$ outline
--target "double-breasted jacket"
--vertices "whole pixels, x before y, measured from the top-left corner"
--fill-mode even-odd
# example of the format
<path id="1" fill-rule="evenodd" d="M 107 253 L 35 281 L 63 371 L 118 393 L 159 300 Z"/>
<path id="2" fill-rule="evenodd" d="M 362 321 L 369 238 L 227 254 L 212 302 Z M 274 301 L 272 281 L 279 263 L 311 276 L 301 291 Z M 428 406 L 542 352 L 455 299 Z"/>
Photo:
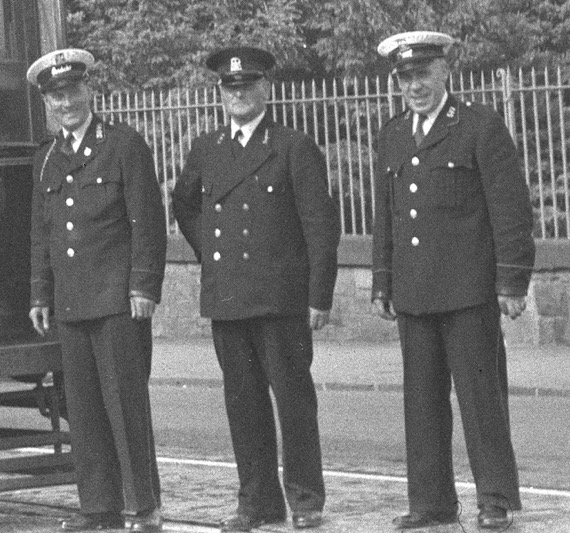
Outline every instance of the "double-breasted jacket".
<path id="1" fill-rule="evenodd" d="M 447 102 L 423 142 L 417 148 L 412 135 L 412 112 L 407 111 L 388 122 L 379 133 L 376 190 L 376 214 L 373 241 L 373 295 L 391 299 L 397 311 L 414 314 L 443 312 L 481 304 L 500 294 L 518 296 L 526 294 L 534 261 L 533 220 L 528 189 L 521 171 L 515 147 L 500 115 L 488 107 L 474 103 L 462 103 L 450 94 Z"/>
<path id="2" fill-rule="evenodd" d="M 313 140 L 301 133 L 273 122 L 266 115 L 244 148 L 237 147 L 231 138 L 229 126 L 195 140 L 173 194 L 174 213 L 182 232 L 194 250 L 201 264 L 201 315 L 217 320 L 235 320 L 259 316 L 305 314 L 309 306 L 321 310 L 331 309 L 337 269 L 337 248 L 340 234 L 338 213 L 328 192 L 325 158 Z"/>
<path id="3" fill-rule="evenodd" d="M 107 125 L 95 115 L 76 153 L 69 158 L 61 151 L 62 135 L 42 145 L 36 155 L 34 165 L 34 187 L 32 207 L 31 306 L 55 306 L 56 317 L 63 321 L 76 321 L 97 318 L 130 311 L 129 296 L 135 294 L 147 297 L 159 303 L 165 265 L 166 241 L 165 217 L 151 153 L 143 138 L 133 129 L 123 124 Z"/>

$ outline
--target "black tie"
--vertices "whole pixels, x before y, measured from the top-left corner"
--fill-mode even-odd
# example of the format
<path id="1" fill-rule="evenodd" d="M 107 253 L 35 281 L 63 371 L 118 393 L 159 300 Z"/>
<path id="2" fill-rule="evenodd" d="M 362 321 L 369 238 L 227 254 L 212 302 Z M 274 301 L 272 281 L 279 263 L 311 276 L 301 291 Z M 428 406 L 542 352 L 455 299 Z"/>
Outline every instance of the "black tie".
<path id="1" fill-rule="evenodd" d="M 414 138 L 417 146 L 419 147 L 425 136 L 423 126 L 424 122 L 428 119 L 427 115 L 422 114 L 418 114 L 418 118 L 416 130 L 414 134 Z"/>
<path id="2" fill-rule="evenodd" d="M 244 135 L 241 129 L 238 129 L 235 133 L 233 138 L 239 148 L 243 148 L 243 146 L 240 142 Z"/>
<path id="3" fill-rule="evenodd" d="M 73 147 L 72 144 L 75 139 L 73 134 L 69 133 L 67 137 L 65 137 L 64 141 L 61 147 L 61 151 L 68 157 L 71 157 L 74 153 Z"/>

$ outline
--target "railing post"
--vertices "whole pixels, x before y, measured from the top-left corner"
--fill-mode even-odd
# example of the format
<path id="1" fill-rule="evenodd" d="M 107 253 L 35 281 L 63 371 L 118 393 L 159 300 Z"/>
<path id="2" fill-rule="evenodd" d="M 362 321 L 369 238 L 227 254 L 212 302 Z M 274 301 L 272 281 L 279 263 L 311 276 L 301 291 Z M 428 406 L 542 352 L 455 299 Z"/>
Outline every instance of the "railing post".
<path id="1" fill-rule="evenodd" d="M 512 85 L 511 81 L 510 68 L 508 67 L 505 69 L 497 69 L 497 76 L 501 78 L 504 115 L 505 123 L 515 144 L 518 145 L 517 139 L 514 101 L 512 95 Z"/>

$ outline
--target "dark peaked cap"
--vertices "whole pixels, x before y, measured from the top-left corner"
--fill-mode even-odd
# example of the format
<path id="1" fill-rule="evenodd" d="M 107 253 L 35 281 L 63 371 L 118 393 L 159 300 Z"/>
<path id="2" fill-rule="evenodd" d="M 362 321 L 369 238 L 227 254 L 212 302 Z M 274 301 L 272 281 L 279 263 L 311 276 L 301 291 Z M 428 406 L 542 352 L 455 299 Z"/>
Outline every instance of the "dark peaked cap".
<path id="1" fill-rule="evenodd" d="M 206 59 L 206 66 L 220 75 L 220 84 L 234 86 L 248 84 L 264 77 L 265 73 L 275 65 L 275 59 L 272 54 L 264 50 L 253 47 L 230 47 L 215 52 Z"/>

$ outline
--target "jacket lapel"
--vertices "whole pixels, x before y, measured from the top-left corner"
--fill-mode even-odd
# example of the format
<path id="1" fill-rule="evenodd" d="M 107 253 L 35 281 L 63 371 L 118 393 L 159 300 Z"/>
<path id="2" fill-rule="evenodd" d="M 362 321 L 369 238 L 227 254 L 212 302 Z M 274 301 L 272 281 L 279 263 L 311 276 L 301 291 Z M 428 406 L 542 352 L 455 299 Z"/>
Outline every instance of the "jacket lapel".
<path id="1" fill-rule="evenodd" d="M 232 161 L 232 165 L 225 173 L 225 174 L 214 186 L 213 194 L 216 201 L 220 199 L 227 194 L 237 186 L 245 179 L 250 176 L 270 158 L 274 155 L 274 151 L 271 145 L 272 130 L 273 123 L 266 115 L 254 132 L 239 158 L 234 159 L 232 154 L 230 126 L 227 126 L 222 133 L 223 139 L 218 138 L 219 155 L 220 161 Z"/>

